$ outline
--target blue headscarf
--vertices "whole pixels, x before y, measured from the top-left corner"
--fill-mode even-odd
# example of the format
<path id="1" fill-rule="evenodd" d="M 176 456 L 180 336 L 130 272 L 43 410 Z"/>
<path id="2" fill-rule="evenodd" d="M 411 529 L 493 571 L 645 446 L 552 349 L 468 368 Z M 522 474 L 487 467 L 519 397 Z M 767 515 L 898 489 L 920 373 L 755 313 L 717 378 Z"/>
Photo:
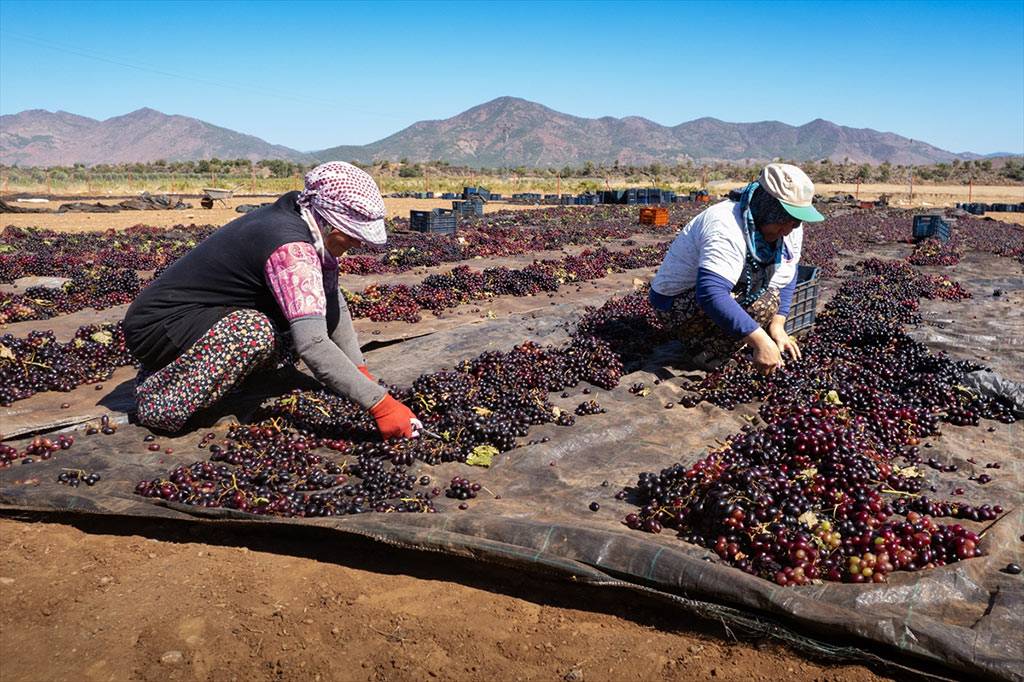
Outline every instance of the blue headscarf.
<path id="1" fill-rule="evenodd" d="M 779 238 L 774 246 L 765 239 L 756 225 L 750 204 L 755 191 L 760 185 L 756 181 L 749 184 L 743 191 L 739 201 L 741 214 L 743 219 L 741 223 L 747 247 L 747 256 L 762 265 L 772 263 L 776 268 L 781 264 L 784 248 L 783 239 Z"/>
<path id="2" fill-rule="evenodd" d="M 751 206 L 751 202 L 759 185 L 756 181 L 742 190 L 739 201 L 742 220 L 740 222 L 746 244 L 746 257 L 740 279 L 733 290 L 737 301 L 741 306 L 746 307 L 759 298 L 768 288 L 774 272 L 781 264 L 785 248 L 784 239 L 779 238 L 774 246 L 768 242 L 757 228 Z"/>

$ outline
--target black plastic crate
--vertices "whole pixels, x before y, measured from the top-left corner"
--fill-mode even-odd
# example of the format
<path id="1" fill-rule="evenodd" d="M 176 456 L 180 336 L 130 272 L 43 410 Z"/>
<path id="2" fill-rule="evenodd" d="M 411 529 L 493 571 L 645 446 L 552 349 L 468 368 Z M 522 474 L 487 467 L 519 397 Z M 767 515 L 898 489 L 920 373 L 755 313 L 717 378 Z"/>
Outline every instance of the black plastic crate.
<path id="1" fill-rule="evenodd" d="M 810 328 L 814 324 L 816 317 L 816 309 L 819 290 L 819 268 L 807 265 L 798 265 L 797 281 L 789 313 L 784 328 L 787 333 L 794 334 Z"/>
<path id="2" fill-rule="evenodd" d="M 939 215 L 934 215 L 926 214 L 914 216 L 913 223 L 913 237 L 915 241 L 920 241 L 925 239 L 932 238 L 945 242 L 949 240 L 951 234 L 949 224 Z"/>
<path id="3" fill-rule="evenodd" d="M 452 204 L 453 210 L 457 215 L 466 216 L 484 216 L 484 205 L 482 201 L 471 201 L 453 201 Z"/>
<path id="4" fill-rule="evenodd" d="M 410 211 L 410 226 L 412 230 L 420 232 L 447 234 L 455 234 L 457 227 L 457 218 L 453 210 L 437 208 L 429 211 L 422 211 L 414 210 Z"/>

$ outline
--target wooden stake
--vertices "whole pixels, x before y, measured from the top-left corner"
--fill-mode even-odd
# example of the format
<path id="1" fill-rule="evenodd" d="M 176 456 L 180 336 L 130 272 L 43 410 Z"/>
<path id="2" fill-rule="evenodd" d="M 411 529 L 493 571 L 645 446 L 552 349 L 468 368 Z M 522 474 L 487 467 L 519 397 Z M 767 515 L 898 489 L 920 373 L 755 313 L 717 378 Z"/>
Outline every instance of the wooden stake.
<path id="1" fill-rule="evenodd" d="M 969 180 L 969 192 L 968 203 L 972 203 L 973 187 L 973 178 L 972 178 L 970 179 Z"/>

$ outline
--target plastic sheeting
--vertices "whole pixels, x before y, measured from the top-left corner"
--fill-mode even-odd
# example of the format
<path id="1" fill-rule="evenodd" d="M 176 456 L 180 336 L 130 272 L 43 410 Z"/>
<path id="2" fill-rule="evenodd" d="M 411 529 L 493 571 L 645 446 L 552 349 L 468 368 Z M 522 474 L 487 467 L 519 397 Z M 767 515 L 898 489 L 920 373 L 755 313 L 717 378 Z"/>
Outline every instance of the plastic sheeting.
<path id="1" fill-rule="evenodd" d="M 642 370 L 624 378 L 617 389 L 581 395 L 582 386 L 552 401 L 566 410 L 591 397 L 608 409 L 606 414 L 580 417 L 572 428 L 549 424 L 531 429 L 529 439 L 550 438 L 546 443 L 527 446 L 500 455 L 490 469 L 470 469 L 463 465 L 418 466 L 419 471 L 442 483 L 457 473 L 485 485 L 484 493 L 461 512 L 454 501 L 437 497 L 440 514 L 373 514 L 322 519 L 255 519 L 250 522 L 269 529 L 296 525 L 365 536 L 396 545 L 467 556 L 545 571 L 590 584 L 656 591 L 684 610 L 744 624 L 767 618 L 801 634 L 797 639 L 829 652 L 829 644 L 857 642 L 907 666 L 922 661 L 939 664 L 964 677 L 1024 680 L 1024 578 L 998 571 L 1009 562 L 1022 563 L 1024 444 L 1020 425 L 983 422 L 981 427 L 943 426 L 944 436 L 931 439 L 928 455 L 959 466 L 958 473 L 923 470 L 937 497 L 950 498 L 954 487 L 966 487 L 965 502 L 1001 504 L 1011 511 L 988 528 L 983 541 L 984 557 L 917 573 L 895 572 L 887 584 L 857 585 L 831 583 L 786 589 L 721 564 L 712 553 L 666 534 L 654 535 L 627 530 L 619 521 L 634 507 L 613 497 L 619 488 L 633 484 L 639 471 L 655 471 L 676 461 L 691 464 L 718 440 L 740 430 L 755 412 L 753 405 L 726 411 L 704 404 L 692 409 L 663 407 L 678 397 L 681 371 L 673 365 L 676 347 L 670 344 L 655 351 Z M 169 521 L 202 518 L 215 522 L 251 517 L 238 513 L 159 505 L 131 494 L 136 481 L 159 476 L 177 465 L 203 459 L 199 432 L 160 442 L 174 453 L 149 452 L 142 440 L 146 430 L 126 424 L 114 434 L 80 437 L 70 451 L 57 453 L 52 460 L 0 470 L 0 506 L 7 508 L 163 517 Z M 369 364 L 387 381 L 405 383 L 417 375 L 492 348 L 507 348 L 530 337 L 544 343 L 563 340 L 575 306 L 565 304 L 542 314 L 509 316 L 367 351 Z M 67 488 L 55 482 L 62 466 L 100 472 L 103 480 L 93 488 Z M 978 319 L 991 321 L 993 299 L 967 301 Z M 645 398 L 628 393 L 628 385 L 642 380 L 654 389 Z M 984 471 L 994 474 L 991 484 L 979 485 L 966 477 Z M 1000 462 L 1000 470 L 985 470 L 987 462 Z M 587 509 L 592 500 L 602 505 L 597 513 Z"/>

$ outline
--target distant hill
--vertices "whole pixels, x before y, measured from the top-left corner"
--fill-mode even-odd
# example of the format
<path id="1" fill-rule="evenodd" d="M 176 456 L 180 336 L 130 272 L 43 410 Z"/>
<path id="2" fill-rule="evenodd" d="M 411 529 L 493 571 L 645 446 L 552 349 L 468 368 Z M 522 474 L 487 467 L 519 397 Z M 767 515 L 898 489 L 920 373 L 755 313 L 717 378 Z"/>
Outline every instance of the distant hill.
<path id="1" fill-rule="evenodd" d="M 336 159 L 369 162 L 380 160 L 443 161 L 468 167 L 526 167 L 581 166 L 584 162 L 634 164 L 697 162 L 757 162 L 776 158 L 863 163 L 923 164 L 996 157 L 1001 155 L 958 154 L 891 133 L 846 127 L 819 118 L 799 127 L 779 122 L 732 123 L 704 117 L 669 127 L 638 116 L 589 119 L 568 115 L 520 98 L 501 97 L 444 120 L 419 122 L 377 142 L 360 146 L 338 146 L 308 154 L 185 116 L 169 115 L 147 108 L 101 121 L 61 111 L 30 110 L 0 117 L 0 164 L 34 166 L 211 159 L 280 159 L 305 163 Z"/>
<path id="2" fill-rule="evenodd" d="M 639 117 L 589 119 L 568 115 L 530 101 L 511 97 L 501 97 L 444 120 L 418 122 L 395 134 L 366 146 L 339 146 L 313 153 L 320 159 L 336 158 L 362 161 L 408 159 L 412 161 L 444 160 L 455 164 L 479 167 L 517 166 L 540 167 L 615 162 L 634 164 L 716 161 L 758 161 L 780 158 L 797 160 L 824 159 L 862 163 L 926 164 L 979 157 L 973 154 L 957 154 L 897 134 L 845 127 L 819 118 L 799 127 L 775 121 L 752 123 L 731 123 L 711 118 L 701 118 L 670 127 Z"/>
<path id="3" fill-rule="evenodd" d="M 8 165 L 37 166 L 133 162 L 197 160 L 214 158 L 229 159 L 246 158 L 254 160 L 269 159 L 310 162 L 311 158 L 303 153 L 283 146 L 270 144 L 257 137 L 240 133 L 185 116 L 164 114 L 148 107 L 133 112 L 101 121 L 61 111 L 29 110 L 16 114 L 0 116 L 0 162 Z"/>

